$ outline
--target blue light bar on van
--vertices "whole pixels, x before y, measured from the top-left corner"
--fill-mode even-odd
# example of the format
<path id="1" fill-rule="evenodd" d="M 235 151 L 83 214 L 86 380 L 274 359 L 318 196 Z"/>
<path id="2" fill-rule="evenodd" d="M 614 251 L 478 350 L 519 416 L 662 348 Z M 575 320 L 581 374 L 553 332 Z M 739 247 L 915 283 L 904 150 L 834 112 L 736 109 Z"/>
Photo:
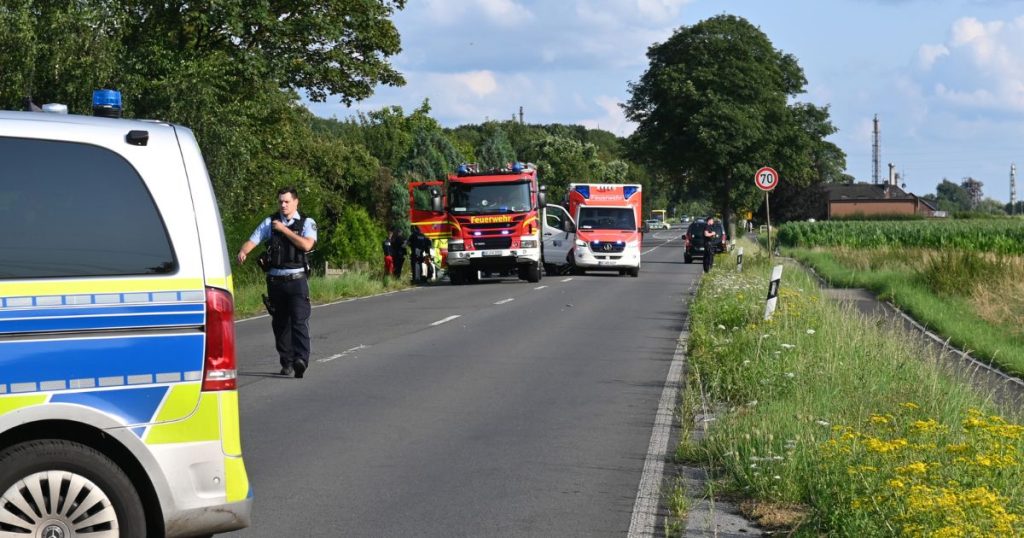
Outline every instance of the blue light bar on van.
<path id="1" fill-rule="evenodd" d="M 590 190 L 589 185 L 578 185 L 573 189 L 577 192 L 582 195 L 585 199 L 589 199 L 590 195 Z"/>
<path id="2" fill-rule="evenodd" d="M 93 91 L 93 99 L 92 106 L 94 115 L 101 117 L 120 118 L 122 111 L 122 101 L 121 94 L 118 90 L 104 89 L 98 89 Z"/>
<path id="3" fill-rule="evenodd" d="M 635 186 L 626 186 L 623 188 L 624 194 L 624 199 L 628 200 L 629 198 L 639 190 L 639 188 Z"/>

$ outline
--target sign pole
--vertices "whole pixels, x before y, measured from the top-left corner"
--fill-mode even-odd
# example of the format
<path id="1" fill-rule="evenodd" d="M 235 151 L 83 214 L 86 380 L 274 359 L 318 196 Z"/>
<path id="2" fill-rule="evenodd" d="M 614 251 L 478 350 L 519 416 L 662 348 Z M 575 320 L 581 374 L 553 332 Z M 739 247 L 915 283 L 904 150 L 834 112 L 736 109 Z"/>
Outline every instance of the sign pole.
<path id="1" fill-rule="evenodd" d="M 779 177 L 778 172 L 769 166 L 763 166 L 755 173 L 754 180 L 756 186 L 765 192 L 765 197 L 766 217 L 768 228 L 768 240 L 769 260 L 771 260 L 773 253 L 771 242 L 771 226 L 769 204 L 769 194 L 777 185 L 779 181 Z"/>
<path id="2" fill-rule="evenodd" d="M 771 242 L 771 223 L 770 219 L 769 198 L 769 193 L 767 190 L 765 193 L 766 219 L 767 221 L 767 240 L 769 255 L 769 260 L 771 261 L 773 253 Z"/>

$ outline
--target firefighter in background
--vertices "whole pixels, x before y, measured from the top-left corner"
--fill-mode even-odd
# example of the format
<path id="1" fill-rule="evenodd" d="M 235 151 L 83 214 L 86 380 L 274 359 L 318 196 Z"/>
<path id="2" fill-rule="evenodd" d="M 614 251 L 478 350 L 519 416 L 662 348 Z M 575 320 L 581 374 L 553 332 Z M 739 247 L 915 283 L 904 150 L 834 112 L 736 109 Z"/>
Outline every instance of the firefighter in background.
<path id="1" fill-rule="evenodd" d="M 397 278 L 401 276 L 402 269 L 404 264 L 405 254 L 406 240 L 399 228 L 395 228 L 390 237 L 390 252 L 393 263 L 393 270 L 392 275 Z"/>
<path id="2" fill-rule="evenodd" d="M 430 256 L 431 249 L 432 245 L 430 239 L 425 236 L 417 226 L 413 226 L 411 232 L 410 237 L 408 242 L 412 256 L 411 262 L 412 268 L 412 284 L 425 282 L 429 276 L 425 274 L 424 267 L 425 257 Z"/>

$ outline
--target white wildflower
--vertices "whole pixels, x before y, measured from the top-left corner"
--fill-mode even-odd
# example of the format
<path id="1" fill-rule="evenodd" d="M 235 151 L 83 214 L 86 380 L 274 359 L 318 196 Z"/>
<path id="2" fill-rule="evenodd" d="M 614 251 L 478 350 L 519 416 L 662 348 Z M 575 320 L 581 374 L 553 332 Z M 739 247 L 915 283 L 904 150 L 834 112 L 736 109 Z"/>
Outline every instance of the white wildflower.
<path id="1" fill-rule="evenodd" d="M 786 377 L 791 379 L 795 377 L 795 374 L 792 372 L 787 372 L 783 375 Z"/>
<path id="2" fill-rule="evenodd" d="M 752 400 L 746 403 L 747 406 L 750 407 L 756 406 L 758 403 L 758 401 L 756 400 Z"/>
<path id="3" fill-rule="evenodd" d="M 720 324 L 716 327 L 720 330 L 724 330 L 727 328 L 723 325 Z"/>
<path id="4" fill-rule="evenodd" d="M 816 331 L 813 329 L 807 329 L 806 333 L 809 335 L 811 335 L 815 334 Z"/>
<path id="5" fill-rule="evenodd" d="M 782 348 L 787 349 L 791 349 L 795 348 L 795 345 L 791 344 L 783 343 L 784 344 L 780 344 Z"/>
<path id="6" fill-rule="evenodd" d="M 821 426 L 826 427 L 830 426 L 830 424 L 828 421 L 822 420 L 817 420 L 816 423 Z"/>
<path id="7" fill-rule="evenodd" d="M 781 480 L 781 477 L 779 475 L 775 475 L 774 474 L 773 479 L 777 480 Z"/>

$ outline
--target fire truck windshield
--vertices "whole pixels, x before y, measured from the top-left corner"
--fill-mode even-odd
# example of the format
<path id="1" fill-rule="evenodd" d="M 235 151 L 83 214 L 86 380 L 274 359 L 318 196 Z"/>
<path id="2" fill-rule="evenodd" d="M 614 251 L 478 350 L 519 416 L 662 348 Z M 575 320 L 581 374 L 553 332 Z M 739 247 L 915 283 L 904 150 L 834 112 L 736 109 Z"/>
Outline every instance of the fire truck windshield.
<path id="1" fill-rule="evenodd" d="M 530 182 L 515 182 L 513 183 L 450 183 L 448 198 L 452 212 L 462 214 L 488 214 L 527 211 L 531 209 Z"/>
<path id="2" fill-rule="evenodd" d="M 585 206 L 580 208 L 579 213 L 579 229 L 622 230 L 634 231 L 637 229 L 634 217 L 634 212 L 632 208 L 626 207 L 599 207 Z"/>

